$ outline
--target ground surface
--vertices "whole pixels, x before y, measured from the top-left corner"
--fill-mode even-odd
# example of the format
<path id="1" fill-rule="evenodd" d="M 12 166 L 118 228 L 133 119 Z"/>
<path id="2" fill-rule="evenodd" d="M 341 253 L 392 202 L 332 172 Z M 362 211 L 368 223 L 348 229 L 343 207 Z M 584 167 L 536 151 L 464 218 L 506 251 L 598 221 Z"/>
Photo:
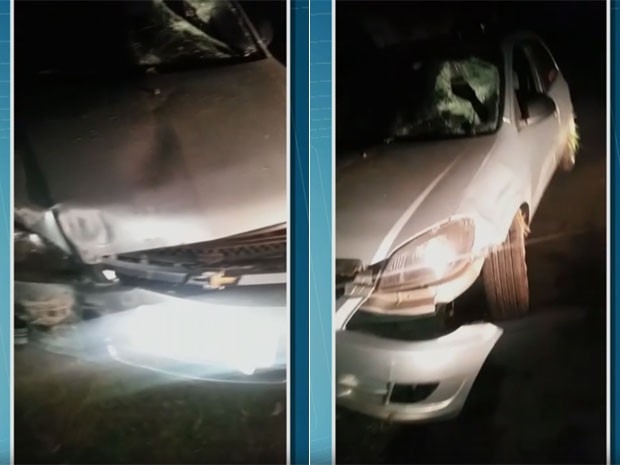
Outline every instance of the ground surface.
<path id="1" fill-rule="evenodd" d="M 503 325 L 505 332 L 491 353 L 478 377 L 462 414 L 455 420 L 421 426 L 389 424 L 339 409 L 337 413 L 337 462 L 347 463 L 604 463 L 606 443 L 606 138 L 605 102 L 601 98 L 591 97 L 575 101 L 582 138 L 582 146 L 575 172 L 556 174 L 534 219 L 527 249 L 533 315 L 519 322 Z M 478 285 L 457 304 L 472 310 L 484 305 L 484 298 Z"/>
<path id="2" fill-rule="evenodd" d="M 15 463 L 284 463 L 286 456 L 286 395 L 284 387 L 270 388 L 181 381 L 150 372 L 110 363 L 93 363 L 85 360 L 45 353 L 30 346 L 15 352 Z"/>

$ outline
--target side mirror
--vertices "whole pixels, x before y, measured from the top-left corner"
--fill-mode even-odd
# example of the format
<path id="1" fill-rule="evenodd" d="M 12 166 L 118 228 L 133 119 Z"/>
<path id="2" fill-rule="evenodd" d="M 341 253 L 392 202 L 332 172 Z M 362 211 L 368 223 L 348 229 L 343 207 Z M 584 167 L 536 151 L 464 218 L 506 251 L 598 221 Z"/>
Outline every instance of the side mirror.
<path id="1" fill-rule="evenodd" d="M 525 107 L 526 113 L 523 123 L 528 126 L 536 124 L 546 119 L 556 113 L 557 109 L 555 102 L 548 96 L 544 94 L 536 94 L 527 98 L 525 102 Z"/>

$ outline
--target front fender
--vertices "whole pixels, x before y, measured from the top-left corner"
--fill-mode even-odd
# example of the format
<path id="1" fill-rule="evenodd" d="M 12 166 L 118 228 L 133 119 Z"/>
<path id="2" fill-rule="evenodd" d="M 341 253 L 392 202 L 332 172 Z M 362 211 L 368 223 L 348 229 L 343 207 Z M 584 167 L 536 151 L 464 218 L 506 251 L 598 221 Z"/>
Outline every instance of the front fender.
<path id="1" fill-rule="evenodd" d="M 512 170 L 508 167 L 499 163 L 495 163 L 493 168 L 487 170 L 488 175 L 484 175 L 484 179 L 478 179 L 475 187 L 468 188 L 459 210 L 465 212 L 474 218 L 476 225 L 476 236 L 473 250 L 483 252 L 502 243 L 506 239 L 515 215 L 523 205 L 531 205 L 531 188 Z"/>

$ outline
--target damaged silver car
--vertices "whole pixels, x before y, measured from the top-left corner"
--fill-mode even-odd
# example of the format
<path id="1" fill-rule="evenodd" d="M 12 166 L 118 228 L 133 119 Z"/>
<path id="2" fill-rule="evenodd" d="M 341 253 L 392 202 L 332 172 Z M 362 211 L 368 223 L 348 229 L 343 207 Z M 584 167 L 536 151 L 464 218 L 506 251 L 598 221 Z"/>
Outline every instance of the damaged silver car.
<path id="1" fill-rule="evenodd" d="M 137 366 L 183 377 L 238 382 L 280 383 L 286 380 L 287 346 L 286 270 L 287 210 L 286 173 L 286 68 L 270 54 L 263 34 L 265 24 L 253 24 L 239 3 L 217 0 L 152 1 L 116 2 L 22 2 L 15 11 L 21 26 L 16 38 L 18 56 L 37 56 L 38 60 L 17 65 L 15 167 L 15 303 L 18 328 L 48 349 L 80 356 L 104 356 Z M 38 41 L 24 35 L 35 31 Z"/>
<path id="2" fill-rule="evenodd" d="M 558 166 L 570 171 L 574 164 L 578 138 L 568 85 L 545 44 L 535 35 L 524 33 L 497 40 L 485 36 L 471 41 L 441 38 L 383 49 L 366 63 L 361 94 L 343 97 L 338 118 L 345 125 L 357 107 L 356 124 L 339 132 L 381 136 L 382 142 L 371 142 L 337 154 L 336 191 L 336 271 L 338 292 L 335 319 L 336 330 L 337 402 L 341 405 L 376 417 L 398 421 L 419 421 L 451 417 L 460 413 L 479 370 L 503 331 L 492 322 L 523 316 L 530 307 L 524 239 L 547 186 Z M 447 315 L 460 310 L 454 303 L 481 275 L 488 301 L 488 321 L 451 327 L 445 324 Z"/>

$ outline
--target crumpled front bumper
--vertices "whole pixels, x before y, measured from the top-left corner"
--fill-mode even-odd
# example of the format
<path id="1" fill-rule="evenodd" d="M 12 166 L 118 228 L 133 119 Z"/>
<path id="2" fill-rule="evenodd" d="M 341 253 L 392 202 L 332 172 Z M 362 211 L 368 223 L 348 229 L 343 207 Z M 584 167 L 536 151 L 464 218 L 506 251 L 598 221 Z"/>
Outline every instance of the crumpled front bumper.
<path id="1" fill-rule="evenodd" d="M 374 335 L 346 329 L 346 319 L 363 304 L 364 297 L 340 298 L 336 314 L 338 323 L 338 311 L 344 311 L 346 316 L 340 318 L 342 324 L 336 334 L 336 398 L 338 405 L 375 417 L 396 422 L 417 422 L 454 417 L 459 414 L 464 405 L 473 384 L 485 360 L 502 333 L 500 328 L 490 323 L 480 323 L 462 326 L 450 333 L 434 339 L 410 341 L 383 338 Z M 425 392 L 424 396 L 411 397 L 399 395 L 403 392 L 412 392 L 421 387 Z"/>
<path id="2" fill-rule="evenodd" d="M 486 358 L 503 331 L 489 322 L 461 327 L 452 333 L 434 340 L 409 342 L 386 339 L 351 331 L 338 331 L 336 339 L 337 402 L 341 405 L 368 415 L 388 420 L 407 422 L 422 421 L 456 416 L 462 409 L 475 379 Z M 392 397 L 395 388 L 434 384 L 438 386 L 424 399 L 413 403 L 393 402 Z"/>
<path id="3" fill-rule="evenodd" d="M 97 309 L 101 317 L 66 324 L 38 334 L 37 343 L 47 350 L 97 361 L 111 360 L 172 376 L 213 381 L 244 383 L 278 384 L 286 382 L 288 323 L 285 285 L 265 286 L 250 286 L 239 289 L 203 292 L 182 297 L 135 287 L 116 285 L 104 287 L 66 283 L 53 284 L 30 282 L 15 282 L 16 302 L 24 301 L 41 305 L 61 299 L 88 309 Z"/>

